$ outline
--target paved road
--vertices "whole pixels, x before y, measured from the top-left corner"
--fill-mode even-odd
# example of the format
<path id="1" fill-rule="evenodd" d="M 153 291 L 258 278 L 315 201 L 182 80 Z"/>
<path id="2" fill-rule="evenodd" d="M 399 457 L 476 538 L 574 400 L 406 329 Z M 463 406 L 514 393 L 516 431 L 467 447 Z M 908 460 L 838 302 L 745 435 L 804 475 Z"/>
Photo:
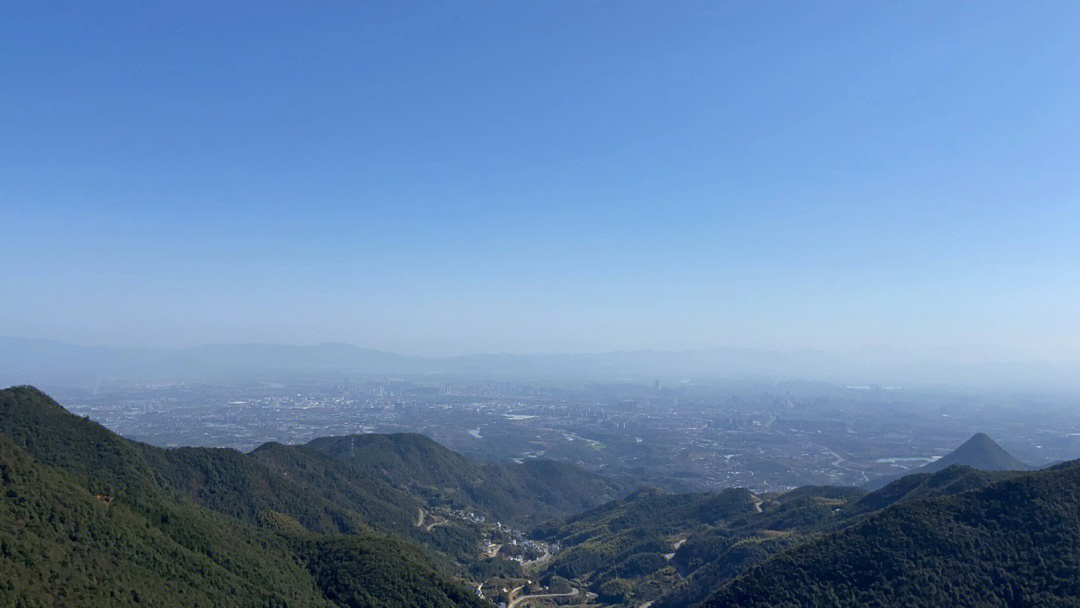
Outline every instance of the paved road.
<path id="1" fill-rule="evenodd" d="M 545 549 L 543 554 L 537 558 L 533 560 L 527 561 L 522 563 L 522 566 L 529 568 L 530 567 L 534 567 L 539 565 L 551 557 L 551 553 L 546 549 Z"/>
<path id="2" fill-rule="evenodd" d="M 869 480 L 864 471 L 853 469 L 843 465 L 845 459 L 838 453 L 823 445 L 810 443 L 810 445 L 813 445 L 823 450 L 834 458 L 832 466 L 852 472 L 856 472 L 862 475 L 864 483 Z"/>
<path id="3" fill-rule="evenodd" d="M 520 596 L 513 600 L 508 604 L 508 608 L 514 608 L 521 602 L 534 599 L 549 599 L 565 597 L 573 597 L 579 595 L 579 590 L 575 587 L 571 592 L 556 594 L 537 594 Z"/>
<path id="4" fill-rule="evenodd" d="M 752 494 L 752 499 L 756 513 L 761 513 L 762 511 L 761 505 L 763 500 L 757 496 Z"/>

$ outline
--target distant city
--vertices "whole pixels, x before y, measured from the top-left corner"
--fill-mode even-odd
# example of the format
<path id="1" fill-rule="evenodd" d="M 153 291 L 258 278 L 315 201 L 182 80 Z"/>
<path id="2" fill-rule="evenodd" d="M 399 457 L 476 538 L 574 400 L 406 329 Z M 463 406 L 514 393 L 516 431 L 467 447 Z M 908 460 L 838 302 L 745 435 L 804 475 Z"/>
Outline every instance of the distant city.
<path id="1" fill-rule="evenodd" d="M 850 386 L 810 383 L 719 382 L 711 384 L 559 384 L 373 377 L 345 381 L 295 380 L 284 383 L 178 383 L 111 385 L 106 388 L 54 388 L 52 392 L 73 412 L 90 417 L 126 437 L 165 447 L 188 446 L 229 447 L 247 452 L 267 442 L 301 444 L 318 437 L 362 433 L 420 433 L 480 461 L 513 462 L 542 458 L 567 462 L 618 479 L 675 491 L 745 487 L 758 492 L 784 490 L 803 485 L 856 485 L 916 468 L 944 455 L 977 431 L 987 433 L 1026 464 L 1038 467 L 1080 456 L 1080 422 L 1065 403 L 1020 396 L 982 396 L 944 391 L 911 391 L 896 387 Z"/>

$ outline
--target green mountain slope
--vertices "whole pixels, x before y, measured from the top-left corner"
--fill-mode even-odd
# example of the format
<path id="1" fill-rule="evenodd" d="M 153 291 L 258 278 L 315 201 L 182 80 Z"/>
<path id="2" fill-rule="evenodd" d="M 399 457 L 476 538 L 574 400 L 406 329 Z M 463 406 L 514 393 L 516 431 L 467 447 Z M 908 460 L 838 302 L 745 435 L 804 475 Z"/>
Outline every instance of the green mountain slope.
<path id="1" fill-rule="evenodd" d="M 0 599 L 0 606 L 110 605 L 209 606 L 233 605 L 266 606 L 298 602 L 313 606 L 328 605 L 283 540 L 251 530 L 233 530 L 227 523 L 174 505 L 164 505 L 152 516 L 119 500 L 96 496 L 64 473 L 40 463 L 6 437 L 0 436 Z M 200 528 L 181 533 L 173 522 Z"/>
<path id="2" fill-rule="evenodd" d="M 421 497 L 433 504 L 475 509 L 504 522 L 525 526 L 599 505 L 622 494 L 620 484 L 570 465 L 552 461 L 527 461 L 522 464 L 477 464 L 419 434 L 394 434 L 390 435 L 357 435 L 315 439 L 306 447 L 334 456 L 358 470 L 381 480 L 396 488 Z"/>
<path id="3" fill-rule="evenodd" d="M 303 496 L 303 481 L 294 489 L 264 461 L 225 450 L 162 450 L 124 439 L 87 420 L 73 416 L 38 390 L 22 387 L 0 391 L 0 596 L 4 605 L 135 605 L 147 602 L 160 606 L 429 606 L 482 605 L 471 593 L 444 573 L 422 548 L 370 531 L 359 513 L 346 512 L 355 522 L 357 534 L 314 534 L 299 523 L 309 512 L 295 505 Z M 332 514 L 344 505 L 311 496 L 312 509 Z M 392 494 L 386 499 L 393 505 L 399 498 Z"/>
<path id="4" fill-rule="evenodd" d="M 848 515 L 853 515 L 877 511 L 899 502 L 946 495 L 953 495 L 987 486 L 995 482 L 1015 476 L 1020 471 L 985 471 L 958 465 L 953 465 L 936 472 L 912 473 L 896 480 L 880 489 L 868 494 L 848 509 Z"/>
<path id="5" fill-rule="evenodd" d="M 659 534 L 669 534 L 687 530 L 702 525 L 712 525 L 732 517 L 755 512 L 755 505 L 758 500 L 747 489 L 737 488 L 718 493 L 668 494 L 652 489 L 639 490 L 621 500 L 614 501 L 559 522 L 549 522 L 537 528 L 534 533 L 543 538 L 571 544 L 633 529 L 646 528 Z"/>
<path id="6" fill-rule="evenodd" d="M 875 492 L 843 487 L 804 487 L 785 493 L 756 497 L 743 490 L 729 490 L 715 494 L 665 494 L 654 491 L 639 491 L 630 496 L 567 519 L 538 526 L 536 535 L 561 543 L 565 549 L 549 565 L 547 573 L 572 579 L 599 594 L 602 600 L 614 603 L 643 603 L 651 600 L 653 608 L 684 608 L 698 604 L 717 593 L 799 555 L 836 550 L 833 546 L 811 550 L 804 547 L 846 533 L 899 509 L 910 509 L 940 501 L 959 500 L 1030 474 L 1021 472 L 988 472 L 953 465 L 941 471 L 907 476 Z M 875 556 L 860 555 L 855 561 L 865 562 L 859 577 L 879 576 L 889 580 L 898 570 Z M 756 605 L 835 605 L 836 598 L 819 595 L 793 599 L 781 595 Z M 904 559 L 919 560 L 920 539 Z M 747 593 L 754 598 L 763 592 L 764 583 Z M 815 572 L 796 575 L 811 581 L 821 573 Z M 949 585 L 964 586 L 966 578 L 950 579 Z M 928 517 L 927 526 L 940 525 L 938 516 Z M 931 553 L 939 549 L 931 542 L 926 550 Z M 999 542 L 995 539 L 979 539 L 978 543 Z M 914 605 L 945 605 L 918 601 Z M 736 508 L 716 508 L 719 502 Z M 864 597 L 872 605 L 879 597 Z M 984 523 L 988 530 L 994 530 L 994 523 Z"/>
<path id="7" fill-rule="evenodd" d="M 836 606 L 1080 606 L 1080 463 L 1075 462 L 1055 469 L 1019 475 L 969 492 L 923 500 L 901 502 L 839 532 L 827 534 L 785 552 L 756 567 L 705 602 L 708 607 L 793 606 L 821 605 Z"/>
<path id="8" fill-rule="evenodd" d="M 787 548 L 795 546 L 823 530 L 842 524 L 850 508 L 864 497 L 865 491 L 855 488 L 827 486 L 806 486 L 781 494 L 764 496 L 758 512 L 740 517 L 690 536 L 672 559 L 683 579 L 653 604 L 659 608 L 682 608 L 703 600 L 732 578 Z"/>
<path id="9" fill-rule="evenodd" d="M 88 420 L 74 416 L 47 397 L 30 389 L 15 389 L 30 396 L 0 403 L 0 430 L 25 446 L 34 456 L 75 475 L 90 488 L 112 496 L 132 489 L 137 496 L 159 495 L 164 491 L 183 493 L 202 506 L 256 525 L 297 525 L 316 533 L 350 533 L 374 530 L 400 535 L 455 555 L 472 550 L 479 539 L 477 532 L 452 521 L 427 533 L 413 526 L 421 502 L 380 480 L 317 451 L 298 446 L 266 445 L 248 455 L 230 449 L 186 448 L 167 450 L 127 440 Z"/>
<path id="10" fill-rule="evenodd" d="M 797 541 L 804 530 L 816 530 L 839 517 L 836 509 L 862 497 L 866 492 L 854 488 L 808 487 L 784 494 L 759 497 L 742 488 L 715 493 L 667 494 L 654 490 L 643 490 L 574 517 L 540 525 L 533 534 L 560 543 L 565 548 L 548 567 L 549 574 L 575 579 L 610 602 L 653 602 L 681 607 L 705 598 L 725 581 Z"/>
<path id="11" fill-rule="evenodd" d="M 267 445 L 248 455 L 228 449 L 183 448 L 155 454 L 155 471 L 165 484 L 189 495 L 199 504 L 252 523 L 258 523 L 270 511 L 287 514 L 309 530 L 323 533 L 358 532 L 373 528 L 385 531 L 408 532 L 419 505 L 416 501 L 376 480 L 364 478 L 317 453 L 287 446 Z"/>

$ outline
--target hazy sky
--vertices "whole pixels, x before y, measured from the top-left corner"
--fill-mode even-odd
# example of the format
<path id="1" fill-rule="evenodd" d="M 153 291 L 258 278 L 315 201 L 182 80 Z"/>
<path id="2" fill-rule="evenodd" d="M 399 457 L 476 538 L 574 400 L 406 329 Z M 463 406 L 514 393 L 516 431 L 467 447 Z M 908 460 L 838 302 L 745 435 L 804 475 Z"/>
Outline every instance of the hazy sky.
<path id="1" fill-rule="evenodd" d="M 1080 2 L 629 3 L 623 2 L 344 3 L 2 3 L 0 15 L 0 335 L 53 338 L 84 344 L 174 346 L 211 342 L 345 342 L 415 354 L 679 349 L 727 345 L 771 348 L 948 347 L 976 358 L 1080 358 Z"/>

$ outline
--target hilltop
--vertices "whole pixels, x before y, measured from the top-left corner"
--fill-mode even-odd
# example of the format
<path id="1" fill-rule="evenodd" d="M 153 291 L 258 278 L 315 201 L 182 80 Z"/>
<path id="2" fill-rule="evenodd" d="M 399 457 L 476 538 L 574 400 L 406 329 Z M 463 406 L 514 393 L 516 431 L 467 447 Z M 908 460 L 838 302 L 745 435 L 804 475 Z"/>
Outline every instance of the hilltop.
<path id="1" fill-rule="evenodd" d="M 938 460 L 927 464 L 914 471 L 920 473 L 935 472 L 954 465 L 970 467 L 978 470 L 989 471 L 1030 470 L 1029 466 L 1015 458 L 985 434 L 977 433 L 955 450 Z"/>
<path id="2" fill-rule="evenodd" d="M 940 459 L 899 475 L 890 475 L 872 480 L 863 486 L 871 490 L 878 489 L 902 477 L 913 474 L 938 472 L 952 466 L 961 466 L 983 471 L 1029 471 L 1031 467 L 1015 458 L 984 433 L 977 433 L 960 446 Z"/>
<path id="3" fill-rule="evenodd" d="M 528 526 L 548 519 L 582 511 L 618 497 L 625 493 L 621 484 L 571 465 L 549 460 L 529 460 L 519 464 L 478 464 L 422 435 L 409 433 L 383 435 L 373 434 L 320 438 L 307 443 L 305 448 L 333 456 L 360 472 L 383 481 L 389 485 L 437 504 L 478 510 L 499 520 L 519 526 Z"/>

